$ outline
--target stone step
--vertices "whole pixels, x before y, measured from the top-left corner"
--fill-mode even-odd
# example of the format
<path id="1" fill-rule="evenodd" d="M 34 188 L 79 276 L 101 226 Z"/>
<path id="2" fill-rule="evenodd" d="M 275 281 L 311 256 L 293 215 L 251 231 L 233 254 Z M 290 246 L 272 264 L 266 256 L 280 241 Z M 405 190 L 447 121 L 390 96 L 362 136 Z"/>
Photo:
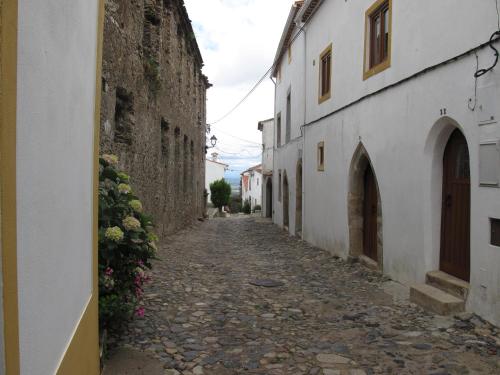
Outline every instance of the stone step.
<path id="1" fill-rule="evenodd" d="M 410 287 L 410 301 L 419 305 L 425 309 L 433 312 L 439 315 L 449 315 L 461 312 L 463 312 L 465 308 L 465 304 L 464 300 L 456 297 L 439 289 L 427 284 L 420 284 Z"/>
<path id="2" fill-rule="evenodd" d="M 441 271 L 431 271 L 426 274 L 426 283 L 437 288 L 442 290 L 452 295 L 461 299 L 466 300 L 469 292 L 469 283 L 446 273 Z"/>

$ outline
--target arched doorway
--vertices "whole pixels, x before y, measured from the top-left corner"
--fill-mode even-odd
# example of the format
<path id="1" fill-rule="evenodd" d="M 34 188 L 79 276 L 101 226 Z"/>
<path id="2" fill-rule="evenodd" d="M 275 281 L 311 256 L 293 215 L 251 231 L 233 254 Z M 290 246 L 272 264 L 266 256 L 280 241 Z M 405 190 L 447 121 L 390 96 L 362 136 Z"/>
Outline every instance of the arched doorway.
<path id="1" fill-rule="evenodd" d="M 443 159 L 443 177 L 441 223 L 441 234 L 440 267 L 442 271 L 466 281 L 470 281 L 470 174 L 469 153 L 466 139 L 460 130 L 456 129 L 451 135 L 445 148 Z"/>
<path id="2" fill-rule="evenodd" d="M 272 218 L 273 208 L 273 198 L 272 181 L 272 177 L 268 177 L 267 179 L 266 188 L 266 217 L 271 218 Z"/>
<path id="3" fill-rule="evenodd" d="M 383 265 L 382 217 L 382 210 L 380 194 L 375 173 L 365 148 L 360 144 L 355 152 L 351 163 L 349 179 L 348 212 L 350 255 L 355 257 L 362 256 L 372 260 L 368 263 L 375 263 L 377 268 L 381 270 Z"/>
<path id="4" fill-rule="evenodd" d="M 378 261 L 377 252 L 377 235 L 378 207 L 376 179 L 371 167 L 369 163 L 365 168 L 364 179 L 363 210 L 363 255 L 368 257 L 377 262 Z"/>
<path id="5" fill-rule="evenodd" d="M 297 164 L 296 177 L 296 202 L 295 223 L 295 233 L 298 237 L 302 237 L 302 161 L 300 158 Z"/>
<path id="6" fill-rule="evenodd" d="M 289 188 L 287 176 L 286 171 L 284 172 L 283 181 L 283 225 L 287 230 L 289 226 Z"/>

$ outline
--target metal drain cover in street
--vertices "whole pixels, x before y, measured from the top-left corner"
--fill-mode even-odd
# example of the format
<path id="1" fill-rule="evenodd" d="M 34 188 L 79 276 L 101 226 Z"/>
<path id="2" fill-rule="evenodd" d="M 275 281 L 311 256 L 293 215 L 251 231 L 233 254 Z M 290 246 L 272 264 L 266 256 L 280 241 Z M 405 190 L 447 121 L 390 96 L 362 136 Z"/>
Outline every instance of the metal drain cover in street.
<path id="1" fill-rule="evenodd" d="M 284 283 L 279 281 L 268 279 L 257 279 L 249 282 L 252 285 L 256 286 L 269 288 L 278 287 L 284 286 Z"/>

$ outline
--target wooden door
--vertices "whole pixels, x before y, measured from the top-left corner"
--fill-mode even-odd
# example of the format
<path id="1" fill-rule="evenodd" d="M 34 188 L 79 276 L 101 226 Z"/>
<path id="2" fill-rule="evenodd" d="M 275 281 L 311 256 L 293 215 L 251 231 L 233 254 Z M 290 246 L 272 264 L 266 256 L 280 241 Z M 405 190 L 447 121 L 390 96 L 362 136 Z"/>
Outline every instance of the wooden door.
<path id="1" fill-rule="evenodd" d="M 289 224 L 289 189 L 288 182 L 286 174 L 285 173 L 283 184 L 283 223 L 284 227 L 288 228 Z"/>
<path id="2" fill-rule="evenodd" d="M 372 168 L 368 165 L 365 172 L 364 179 L 364 188 L 363 211 L 363 251 L 364 255 L 378 262 L 377 251 L 377 242 L 378 244 L 377 227 L 378 206 L 377 197 L 377 190 L 375 178 Z"/>
<path id="3" fill-rule="evenodd" d="M 445 149 L 443 160 L 443 184 L 442 207 L 441 236 L 440 269 L 445 272 L 466 281 L 470 281 L 470 177 L 469 154 L 466 139 L 459 130 L 455 130 L 452 134 Z"/>

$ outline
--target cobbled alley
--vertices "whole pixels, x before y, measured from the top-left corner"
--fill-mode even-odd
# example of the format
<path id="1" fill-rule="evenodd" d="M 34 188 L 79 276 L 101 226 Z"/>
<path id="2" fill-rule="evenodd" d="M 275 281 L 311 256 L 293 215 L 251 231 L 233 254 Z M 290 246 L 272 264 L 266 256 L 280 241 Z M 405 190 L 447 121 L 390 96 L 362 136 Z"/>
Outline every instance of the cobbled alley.
<path id="1" fill-rule="evenodd" d="M 128 359 L 142 350 L 158 366 L 143 373 L 170 375 L 290 374 L 335 375 L 391 374 L 500 374 L 500 342 L 498 329 L 472 314 L 466 313 L 453 317 L 435 316 L 408 302 L 406 288 L 359 264 L 346 262 L 294 238 L 263 218 L 237 218 L 209 220 L 169 238 L 159 251 L 159 260 L 155 262 L 151 283 L 147 286 L 144 302 L 145 316 L 134 320 L 114 343 L 106 375 L 118 374 L 120 351 L 126 351 Z"/>

